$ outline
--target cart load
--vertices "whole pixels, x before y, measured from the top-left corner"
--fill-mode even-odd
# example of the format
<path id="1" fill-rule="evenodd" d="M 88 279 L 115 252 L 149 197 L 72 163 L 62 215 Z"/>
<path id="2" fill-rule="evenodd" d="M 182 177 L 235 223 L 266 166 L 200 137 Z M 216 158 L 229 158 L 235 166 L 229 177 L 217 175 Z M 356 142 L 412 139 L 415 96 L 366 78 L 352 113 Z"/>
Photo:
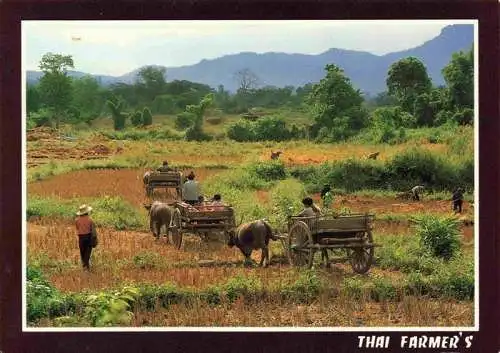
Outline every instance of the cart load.
<path id="1" fill-rule="evenodd" d="M 153 193 L 154 189 L 176 189 L 177 199 L 182 199 L 182 187 L 183 177 L 181 172 L 176 170 L 170 171 L 164 171 L 162 172 L 158 171 L 146 173 L 144 177 L 144 185 L 146 190 L 146 194 L 149 198 Z"/>

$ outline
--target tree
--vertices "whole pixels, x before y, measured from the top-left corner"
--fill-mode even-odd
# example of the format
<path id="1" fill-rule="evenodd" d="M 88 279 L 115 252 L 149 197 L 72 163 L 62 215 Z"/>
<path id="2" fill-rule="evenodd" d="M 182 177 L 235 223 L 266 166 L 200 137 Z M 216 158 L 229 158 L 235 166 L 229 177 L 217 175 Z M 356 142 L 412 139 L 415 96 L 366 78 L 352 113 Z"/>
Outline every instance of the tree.
<path id="1" fill-rule="evenodd" d="M 106 103 L 110 111 L 111 112 L 115 130 L 122 130 L 125 126 L 126 119 L 127 117 L 122 111 L 125 105 L 123 101 L 119 98 L 115 96 L 110 99 Z"/>
<path id="2" fill-rule="evenodd" d="M 162 67 L 146 66 L 140 69 L 138 73 L 138 86 L 143 88 L 146 94 L 146 98 L 151 101 L 158 95 L 160 95 L 164 91 L 166 83 L 165 76 L 166 72 L 166 68 Z"/>
<path id="3" fill-rule="evenodd" d="M 459 109 L 466 108 L 474 109 L 474 60 L 473 47 L 467 52 L 462 52 L 454 53 L 451 60 L 448 65 L 443 68 L 442 73 L 449 90 L 450 99 L 450 103 Z"/>
<path id="4" fill-rule="evenodd" d="M 244 93 L 256 88 L 259 82 L 259 79 L 257 75 L 249 69 L 245 68 L 238 71 L 234 74 L 234 79 L 237 81 L 238 85 L 238 91 Z"/>
<path id="5" fill-rule="evenodd" d="M 153 121 L 153 118 L 150 110 L 146 107 L 144 107 L 142 114 L 142 122 L 144 126 L 147 126 L 152 125 Z"/>
<path id="6" fill-rule="evenodd" d="M 82 119 L 87 122 L 89 122 L 93 119 L 97 118 L 101 112 L 104 103 L 102 91 L 97 81 L 94 77 L 88 75 L 78 79 L 73 80 L 72 85 L 73 94 L 72 97 L 72 106 L 78 110 Z"/>
<path id="7" fill-rule="evenodd" d="M 388 93 L 396 98 L 403 109 L 409 113 L 414 114 L 415 101 L 418 96 L 430 92 L 432 85 L 425 66 L 421 61 L 414 57 L 407 57 L 409 58 L 402 59 L 391 65 L 386 82 L 388 89 Z"/>
<path id="8" fill-rule="evenodd" d="M 363 99 L 361 92 L 353 87 L 348 77 L 346 77 L 342 69 L 332 64 L 325 65 L 326 75 L 318 84 L 314 85 L 312 91 L 308 97 L 308 101 L 315 123 L 312 129 L 312 135 L 317 136 L 320 130 L 323 129 L 323 134 L 333 131 L 338 138 L 344 138 L 365 126 L 367 121 L 367 116 L 366 111 L 362 108 Z"/>
<path id="9" fill-rule="evenodd" d="M 26 105 L 27 115 L 28 115 L 35 112 L 39 110 L 41 106 L 41 100 L 40 93 L 37 85 L 27 85 L 26 92 Z"/>
<path id="10" fill-rule="evenodd" d="M 59 54 L 47 53 L 42 58 L 38 67 L 42 70 L 43 74 L 39 82 L 39 89 L 44 105 L 52 111 L 56 118 L 56 128 L 59 128 L 61 117 L 70 104 L 72 95 L 71 78 L 67 76 L 67 69 L 74 67 L 72 56 L 67 56 Z"/>

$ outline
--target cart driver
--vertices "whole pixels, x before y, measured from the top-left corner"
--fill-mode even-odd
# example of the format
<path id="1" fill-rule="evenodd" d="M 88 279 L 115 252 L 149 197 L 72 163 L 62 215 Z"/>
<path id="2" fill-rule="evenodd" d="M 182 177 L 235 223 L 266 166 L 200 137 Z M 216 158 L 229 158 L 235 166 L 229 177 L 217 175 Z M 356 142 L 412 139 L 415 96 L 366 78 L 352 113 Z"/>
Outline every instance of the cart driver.
<path id="1" fill-rule="evenodd" d="M 198 203 L 199 203 L 199 198 L 201 195 L 199 185 L 194 179 L 195 179 L 195 174 L 191 171 L 187 178 L 188 180 L 184 183 L 182 193 L 185 202 L 194 205 Z"/>
<path id="2" fill-rule="evenodd" d="M 296 216 L 301 217 L 313 217 L 319 215 L 321 211 L 319 207 L 314 204 L 312 198 L 308 197 L 307 197 L 302 200 L 304 207 L 304 209 Z"/>
<path id="3" fill-rule="evenodd" d="M 165 160 L 162 165 L 158 169 L 157 167 L 157 171 L 162 172 L 167 172 L 173 170 L 169 167 L 168 163 L 169 162 Z"/>

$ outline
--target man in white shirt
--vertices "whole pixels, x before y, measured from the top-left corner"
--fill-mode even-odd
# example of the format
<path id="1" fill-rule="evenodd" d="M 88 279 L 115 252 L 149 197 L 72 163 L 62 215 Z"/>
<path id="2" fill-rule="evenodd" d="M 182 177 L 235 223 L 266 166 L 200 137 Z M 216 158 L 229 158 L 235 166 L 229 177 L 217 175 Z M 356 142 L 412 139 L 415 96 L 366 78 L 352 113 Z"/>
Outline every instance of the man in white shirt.
<path id="1" fill-rule="evenodd" d="M 304 209 L 296 216 L 301 217 L 311 217 L 319 215 L 321 211 L 316 205 L 314 205 L 312 198 L 308 197 L 307 197 L 302 200 L 304 207 Z"/>
<path id="2" fill-rule="evenodd" d="M 195 181 L 195 176 L 193 172 L 192 172 L 188 175 L 187 179 L 189 179 L 184 183 L 183 188 L 183 198 L 185 202 L 190 204 L 193 205 L 198 203 L 199 202 L 200 190 L 198 182 Z"/>

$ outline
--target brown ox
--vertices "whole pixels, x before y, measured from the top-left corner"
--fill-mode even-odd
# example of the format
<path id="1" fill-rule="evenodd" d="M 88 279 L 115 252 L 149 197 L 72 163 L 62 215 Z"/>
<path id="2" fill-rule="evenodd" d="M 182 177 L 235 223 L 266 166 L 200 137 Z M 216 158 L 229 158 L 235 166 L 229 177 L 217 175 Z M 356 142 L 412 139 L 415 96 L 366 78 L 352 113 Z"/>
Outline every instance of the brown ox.
<path id="1" fill-rule="evenodd" d="M 168 243 L 168 236 L 169 228 L 171 224 L 172 217 L 174 209 L 167 204 L 159 201 L 155 201 L 150 205 L 143 205 L 149 211 L 150 223 L 150 229 L 154 236 L 158 239 L 161 234 L 161 229 L 164 225 L 166 228 L 166 237 Z"/>
<path id="2" fill-rule="evenodd" d="M 273 234 L 271 226 L 265 220 L 257 220 L 239 225 L 236 229 L 229 232 L 229 237 L 228 246 L 230 247 L 237 246 L 245 257 L 245 263 L 251 262 L 250 256 L 251 256 L 253 250 L 261 249 L 261 255 L 260 266 L 268 267 L 269 261 L 269 253 L 268 248 L 269 240 L 279 240 Z"/>
<path id="3" fill-rule="evenodd" d="M 275 151 L 277 152 L 271 152 L 271 159 L 274 160 L 279 159 L 280 155 L 284 152 L 280 151 Z"/>

